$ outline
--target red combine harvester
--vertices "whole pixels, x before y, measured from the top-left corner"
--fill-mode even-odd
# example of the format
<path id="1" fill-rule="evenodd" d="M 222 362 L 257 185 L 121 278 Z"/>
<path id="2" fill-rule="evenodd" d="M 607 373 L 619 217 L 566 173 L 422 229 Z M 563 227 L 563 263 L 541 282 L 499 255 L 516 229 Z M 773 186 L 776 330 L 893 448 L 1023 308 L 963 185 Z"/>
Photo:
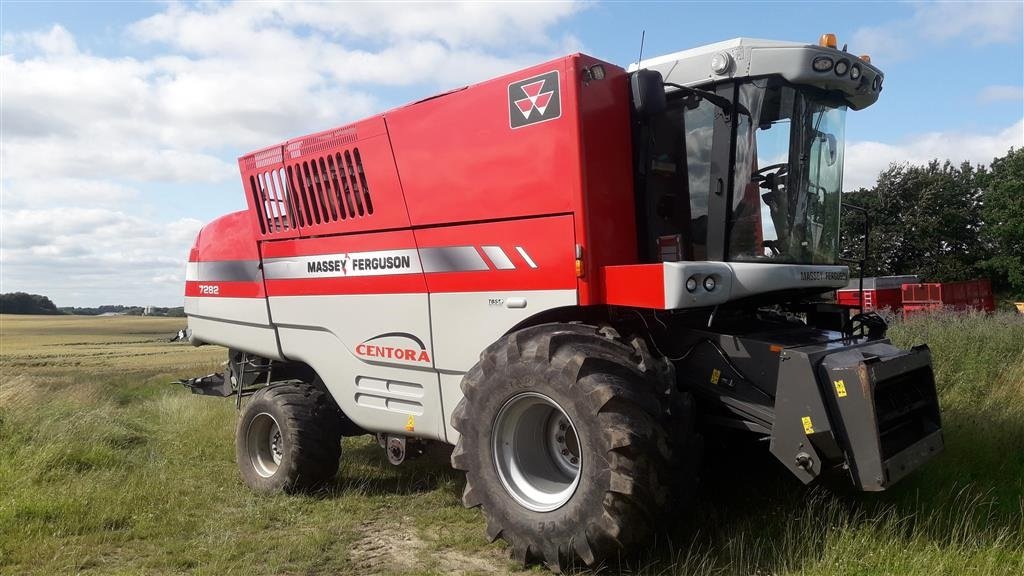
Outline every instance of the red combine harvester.
<path id="1" fill-rule="evenodd" d="M 838 49 L 833 34 L 816 44 L 737 39 L 643 61 L 631 71 L 578 53 L 414 103 L 346 126 L 285 141 L 239 158 L 247 210 L 220 217 L 202 228 L 189 255 L 185 303 L 191 341 L 228 347 L 226 373 L 184 381 L 197 394 L 248 397 L 238 424 L 235 451 L 243 479 L 256 490 L 288 492 L 315 488 L 335 477 L 343 436 L 374 433 L 394 465 L 418 453 L 424 441 L 453 444 L 452 466 L 466 472 L 464 504 L 484 511 L 489 539 L 506 538 L 516 558 L 550 566 L 593 565 L 650 544 L 653 534 L 687 512 L 700 471 L 702 439 L 733 428 L 767 440 L 763 445 L 800 481 L 807 483 L 830 471 L 845 475 L 859 490 L 882 491 L 922 465 L 944 446 L 928 347 L 899 350 L 884 337 L 884 324 L 819 300 L 820 293 L 846 286 L 850 272 L 838 259 L 845 113 L 875 103 L 884 76 L 869 60 Z"/>
<path id="2" fill-rule="evenodd" d="M 917 276 L 888 276 L 890 277 L 863 278 L 863 306 L 860 301 L 861 293 L 859 283 L 856 279 L 845 288 L 836 291 L 836 303 L 845 308 L 866 311 L 877 311 L 886 310 L 901 313 L 905 316 L 926 312 L 949 309 L 954 310 L 975 310 L 989 312 L 995 311 L 994 299 L 989 279 L 981 279 L 957 282 L 935 283 L 921 283 Z"/>

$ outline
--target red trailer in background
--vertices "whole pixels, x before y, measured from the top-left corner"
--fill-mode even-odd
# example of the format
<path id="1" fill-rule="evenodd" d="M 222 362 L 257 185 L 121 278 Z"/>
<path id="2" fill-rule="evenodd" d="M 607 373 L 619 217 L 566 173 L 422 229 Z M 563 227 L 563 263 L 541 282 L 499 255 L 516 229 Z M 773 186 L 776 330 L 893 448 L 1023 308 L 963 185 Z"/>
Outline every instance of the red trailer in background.
<path id="1" fill-rule="evenodd" d="M 862 308 L 860 301 L 860 279 L 853 278 L 847 287 L 836 291 L 836 302 L 841 306 L 860 309 L 864 312 L 886 310 L 900 311 L 902 305 L 901 288 L 904 284 L 920 282 L 920 277 L 911 275 L 901 276 L 871 277 L 863 279 L 863 290 L 864 300 Z"/>
<path id="2" fill-rule="evenodd" d="M 994 300 L 989 279 L 977 279 L 968 281 L 941 283 L 924 283 L 904 284 L 901 289 L 902 307 L 905 316 L 949 307 L 958 310 L 979 310 L 990 312 L 995 310 Z"/>
<path id="3" fill-rule="evenodd" d="M 890 276 L 865 278 L 863 282 L 863 309 L 860 300 L 859 279 L 853 279 L 848 287 L 836 291 L 836 303 L 851 309 L 861 309 L 866 312 L 871 311 L 891 310 L 906 315 L 950 308 L 957 310 L 976 310 L 990 312 L 996 309 L 989 279 L 979 279 L 967 281 L 939 283 L 921 283 L 918 276 Z"/>

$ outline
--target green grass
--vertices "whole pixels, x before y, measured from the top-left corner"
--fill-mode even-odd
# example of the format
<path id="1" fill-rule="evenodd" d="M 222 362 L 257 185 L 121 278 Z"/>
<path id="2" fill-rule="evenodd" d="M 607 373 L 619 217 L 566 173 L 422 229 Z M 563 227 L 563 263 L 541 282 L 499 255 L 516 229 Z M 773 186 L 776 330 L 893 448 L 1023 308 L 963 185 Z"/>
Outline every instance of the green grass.
<path id="1" fill-rule="evenodd" d="M 346 439 L 341 474 L 328 492 L 314 496 L 258 496 L 240 482 L 232 454 L 235 413 L 232 401 L 190 395 L 170 380 L 218 370 L 224 351 L 214 347 L 194 348 L 165 340 L 183 324 L 179 319 L 2 316 L 0 320 L 0 574 L 487 574 L 513 571 L 501 543 L 486 544 L 481 514 L 461 507 L 462 478 L 448 467 L 446 450 L 438 449 L 400 467 L 391 467 L 376 444 L 364 439 Z M 923 469 L 884 494 L 857 494 L 838 481 L 803 488 L 758 447 L 722 455 L 707 473 L 697 507 L 676 532 L 654 543 L 642 565 L 606 567 L 603 573 L 676 574 L 957 574 L 1024 574 L 1024 317 L 1008 315 L 928 317 L 894 325 L 890 334 L 900 346 L 927 341 L 933 350 L 942 403 L 947 450 Z"/>

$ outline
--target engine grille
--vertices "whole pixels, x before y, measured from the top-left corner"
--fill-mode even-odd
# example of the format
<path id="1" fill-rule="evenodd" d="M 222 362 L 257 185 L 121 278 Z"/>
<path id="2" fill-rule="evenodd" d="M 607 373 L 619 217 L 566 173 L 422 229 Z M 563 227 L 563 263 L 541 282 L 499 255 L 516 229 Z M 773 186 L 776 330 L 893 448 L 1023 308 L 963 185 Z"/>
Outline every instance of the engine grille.
<path id="1" fill-rule="evenodd" d="M 373 202 L 360 152 L 356 147 L 300 161 L 286 163 L 281 167 L 279 150 L 278 156 L 263 163 L 278 166 L 270 170 L 251 172 L 249 176 L 250 193 L 259 213 L 259 226 L 262 234 L 271 234 L 295 228 L 305 228 L 355 218 L 364 218 L 373 214 Z M 260 159 L 256 158 L 256 167 L 260 167 Z"/>

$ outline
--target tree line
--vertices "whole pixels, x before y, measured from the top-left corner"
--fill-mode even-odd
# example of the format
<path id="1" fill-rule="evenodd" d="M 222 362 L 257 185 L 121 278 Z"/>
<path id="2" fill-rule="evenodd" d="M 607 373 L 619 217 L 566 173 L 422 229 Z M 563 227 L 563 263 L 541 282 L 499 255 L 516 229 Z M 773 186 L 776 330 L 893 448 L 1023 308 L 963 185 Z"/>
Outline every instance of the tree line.
<path id="1" fill-rule="evenodd" d="M 866 209 L 870 224 L 868 261 L 865 267 L 865 276 L 917 274 L 926 281 L 943 282 L 985 277 L 992 281 L 994 290 L 1018 298 L 1024 298 L 1024 150 L 1011 149 L 1005 156 L 997 158 L 987 167 L 934 160 L 925 165 L 894 164 L 880 174 L 874 187 L 844 194 L 844 203 Z M 864 216 L 855 210 L 844 210 L 842 224 L 843 247 L 848 256 L 859 259 L 864 237 Z"/>
<path id="2" fill-rule="evenodd" d="M 63 315 L 88 315 L 92 316 L 110 313 L 139 316 L 143 315 L 146 309 L 140 306 L 106 305 L 95 307 L 58 307 L 46 296 L 21 292 L 0 294 L 0 314 Z M 183 307 L 150 307 L 150 316 L 163 316 L 180 317 L 184 316 Z"/>

